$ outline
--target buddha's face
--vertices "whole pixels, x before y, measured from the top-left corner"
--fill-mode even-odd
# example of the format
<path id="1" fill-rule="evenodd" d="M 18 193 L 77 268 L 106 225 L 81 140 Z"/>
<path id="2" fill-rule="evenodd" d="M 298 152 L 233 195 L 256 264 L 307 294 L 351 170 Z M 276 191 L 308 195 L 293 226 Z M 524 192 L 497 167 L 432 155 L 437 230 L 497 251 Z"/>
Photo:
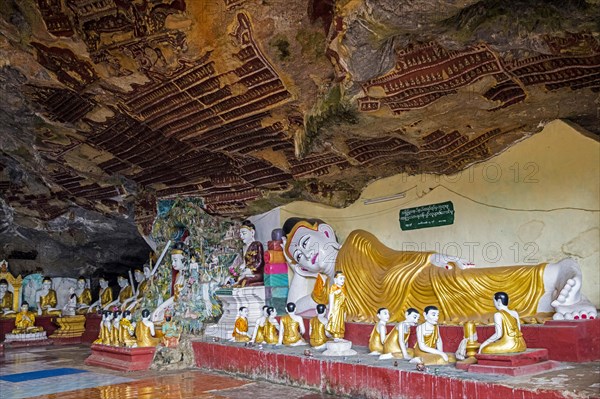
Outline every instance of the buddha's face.
<path id="1" fill-rule="evenodd" d="M 45 290 L 49 290 L 50 289 L 52 285 L 51 281 L 47 280 L 44 280 L 42 284 L 42 288 Z"/>
<path id="2" fill-rule="evenodd" d="M 335 276 L 334 280 L 335 284 L 339 286 L 343 286 L 345 283 L 345 275 L 341 274 L 339 274 Z M 389 312 L 388 315 L 389 317 Z"/>
<path id="3" fill-rule="evenodd" d="M 86 284 L 85 280 L 81 279 L 80 278 L 77 282 L 77 287 L 79 290 L 83 290 L 84 289 Z"/>
<path id="4" fill-rule="evenodd" d="M 138 270 L 135 270 L 134 273 L 134 277 L 137 283 L 143 281 L 144 277 L 145 277 L 142 271 Z"/>
<path id="5" fill-rule="evenodd" d="M 183 254 L 179 254 L 177 253 L 171 255 L 172 265 L 172 266 L 174 269 L 179 271 L 184 269 L 183 256 Z"/>
<path id="6" fill-rule="evenodd" d="M 143 272 L 144 276 L 146 279 L 150 278 L 151 274 L 151 269 L 148 267 L 144 267 L 144 271 Z"/>
<path id="7" fill-rule="evenodd" d="M 21 312 L 25 313 L 28 312 L 29 308 L 28 304 L 22 304 L 20 310 L 21 308 Z"/>
<path id="8" fill-rule="evenodd" d="M 378 314 L 379 320 L 384 322 L 388 322 L 390 318 L 390 314 L 388 309 L 382 309 Z"/>
<path id="9" fill-rule="evenodd" d="M 108 281 L 104 279 L 100 279 L 99 281 L 100 287 L 104 289 L 108 287 Z"/>
<path id="10" fill-rule="evenodd" d="M 240 237 L 244 244 L 248 245 L 254 241 L 255 233 L 254 229 L 249 228 L 245 227 L 241 227 L 243 228 L 240 228 Z"/>
<path id="11" fill-rule="evenodd" d="M 2 296 L 6 295 L 5 294 L 8 290 L 8 285 L 6 284 L 0 284 L 0 295 Z"/>
<path id="12" fill-rule="evenodd" d="M 123 277 L 118 277 L 118 285 L 122 288 L 126 287 L 128 284 L 127 279 L 126 279 Z"/>
<path id="13" fill-rule="evenodd" d="M 420 314 L 417 312 L 411 312 L 410 314 L 408 313 L 405 314 L 405 321 L 410 325 L 416 325 L 418 322 L 420 318 Z"/>
<path id="14" fill-rule="evenodd" d="M 292 266 L 298 274 L 308 277 L 313 277 L 320 273 L 331 275 L 333 271 L 339 247 L 332 228 L 326 224 L 319 224 L 316 230 L 308 227 L 303 226 L 297 229 L 291 237 L 288 237 L 289 242 L 288 255 L 297 263 Z"/>
<path id="15" fill-rule="evenodd" d="M 437 324 L 439 317 L 439 310 L 434 310 L 436 309 L 432 310 L 431 310 L 425 314 L 425 320 L 431 324 Z"/>

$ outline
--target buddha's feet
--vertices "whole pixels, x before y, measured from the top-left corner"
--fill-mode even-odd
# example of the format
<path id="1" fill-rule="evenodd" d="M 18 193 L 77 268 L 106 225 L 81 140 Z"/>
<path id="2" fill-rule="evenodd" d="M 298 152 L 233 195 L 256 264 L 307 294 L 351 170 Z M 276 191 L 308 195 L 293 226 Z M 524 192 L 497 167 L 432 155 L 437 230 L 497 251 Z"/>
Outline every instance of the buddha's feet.
<path id="1" fill-rule="evenodd" d="M 595 319 L 597 316 L 597 308 L 584 296 L 579 293 L 579 301 L 571 304 L 566 304 L 566 300 L 562 303 L 557 300 L 552 302 L 552 306 L 554 307 L 556 312 L 553 316 L 553 320 L 568 320 L 591 319 Z"/>
<path id="2" fill-rule="evenodd" d="M 554 274 L 554 293 L 551 305 L 555 312 L 553 319 L 558 320 L 571 320 L 597 318 L 597 311 L 595 307 L 581 292 L 582 286 L 582 275 L 581 268 L 575 260 L 571 259 L 565 259 L 555 264 L 549 264 L 547 268 L 551 268 Z"/>

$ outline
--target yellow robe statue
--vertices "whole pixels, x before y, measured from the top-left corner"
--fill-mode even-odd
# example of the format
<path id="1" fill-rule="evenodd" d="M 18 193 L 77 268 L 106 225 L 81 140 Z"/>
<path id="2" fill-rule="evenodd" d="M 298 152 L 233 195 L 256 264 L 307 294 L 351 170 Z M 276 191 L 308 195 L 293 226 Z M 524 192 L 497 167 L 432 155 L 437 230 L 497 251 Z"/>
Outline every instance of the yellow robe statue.
<path id="1" fill-rule="evenodd" d="M 134 346 L 137 342 L 135 336 L 131 336 L 134 332 L 134 328 L 130 320 L 124 318 L 119 321 L 119 340 L 121 345 L 126 347 L 130 347 Z"/>
<path id="2" fill-rule="evenodd" d="M 104 322 L 101 322 L 100 327 L 99 335 L 95 341 L 93 341 L 93 344 L 104 344 L 106 335 L 106 330 L 104 324 Z"/>
<path id="3" fill-rule="evenodd" d="M 265 342 L 264 333 L 264 326 L 257 325 L 259 326 L 256 327 L 257 331 L 255 339 L 255 343 L 260 343 Z M 266 325 L 266 320 L 265 323 Z"/>
<path id="4" fill-rule="evenodd" d="M 323 345 L 328 341 L 328 337 L 326 336 L 325 329 L 325 325 L 319 320 L 318 316 L 311 318 L 310 323 L 311 332 L 310 335 L 310 345 L 314 347 L 318 347 Z"/>
<path id="5" fill-rule="evenodd" d="M 50 289 L 47 295 L 40 297 L 40 305 L 42 308 L 42 315 L 45 316 L 52 315 L 56 315 L 61 316 L 61 310 L 53 310 L 49 311 L 45 308 L 48 306 L 54 308 L 55 308 L 57 304 L 57 299 L 56 292 L 52 289 Z"/>
<path id="6" fill-rule="evenodd" d="M 346 287 L 333 284 L 330 288 L 329 293 L 335 293 L 332 309 L 331 308 L 326 330 L 330 333 L 333 338 L 343 338 L 345 333 L 345 320 L 347 301 Z"/>
<path id="7" fill-rule="evenodd" d="M 120 291 L 119 296 L 119 302 L 122 303 L 126 300 L 132 297 L 133 293 L 131 285 L 128 285 Z"/>
<path id="8" fill-rule="evenodd" d="M 109 286 L 100 294 L 101 306 L 103 308 L 110 303 L 113 302 L 113 295 L 112 290 Z"/>
<path id="9" fill-rule="evenodd" d="M 5 318 L 13 318 L 17 315 L 14 313 L 10 313 L 6 315 L 4 313 L 4 309 L 13 310 L 13 293 L 9 291 L 6 291 L 4 296 L 0 302 L 0 317 Z"/>
<path id="10" fill-rule="evenodd" d="M 447 354 L 448 358 L 448 363 L 439 355 L 426 352 L 420 350 L 418 342 L 414 346 L 414 357 L 420 357 L 425 365 L 444 365 L 450 363 L 456 363 L 456 357 L 452 354 Z M 439 335 L 439 326 L 435 325 L 432 333 L 428 335 L 424 335 L 424 339 L 425 343 L 428 347 L 436 349 Z"/>
<path id="11" fill-rule="evenodd" d="M 77 304 L 80 305 L 84 304 L 89 306 L 90 305 L 92 301 L 92 297 L 91 292 L 88 288 L 85 288 L 82 292 L 80 296 L 77 296 Z M 88 308 L 85 308 L 77 310 L 77 314 L 83 314 L 87 313 Z"/>
<path id="12" fill-rule="evenodd" d="M 501 310 L 500 312 L 502 319 L 502 336 L 499 340 L 486 345 L 481 351 L 481 353 L 488 354 L 515 353 L 526 351 L 526 343 L 520 330 L 516 319 L 505 310 Z"/>
<path id="13" fill-rule="evenodd" d="M 264 341 L 268 344 L 277 344 L 278 342 L 278 331 L 275 324 L 273 324 L 267 319 L 263 328 Z"/>
<path id="14" fill-rule="evenodd" d="M 237 317 L 235 322 L 234 329 L 232 335 L 236 342 L 249 342 L 251 338 L 244 334 L 241 334 L 236 331 L 238 331 L 246 333 L 248 332 L 248 323 L 246 318 L 244 317 Z"/>
<path id="15" fill-rule="evenodd" d="M 383 352 L 381 352 L 385 354 L 392 353 L 393 357 L 402 359 L 403 355 L 402 350 L 398 342 L 399 335 L 400 333 L 398 328 L 394 328 L 386 337 L 383 345 Z M 408 340 L 410 335 L 410 331 L 403 335 L 405 336 L 403 338 L 407 352 L 410 356 L 414 356 L 414 351 L 412 348 L 408 348 Z"/>
<path id="16" fill-rule="evenodd" d="M 520 317 L 536 315 L 539 301 L 544 292 L 543 272 L 546 265 L 485 268 L 471 268 L 462 270 L 457 267 L 450 270 L 434 266 L 429 261 L 430 253 L 397 251 L 384 246 L 373 234 L 360 230 L 351 233 L 342 246 L 336 260 L 336 270 L 342 270 L 346 277 L 345 287 L 347 292 L 347 321 L 375 322 L 378 308 L 387 307 L 391 314 L 401 318 L 407 308 L 423 309 L 427 306 L 434 305 L 440 310 L 440 324 L 456 324 L 469 320 L 489 322 L 497 310 L 486 300 L 474 300 L 474 298 L 489 298 L 499 291 L 511 291 L 512 305 L 519 310 Z M 393 317 L 390 321 L 399 321 Z"/>
<path id="17" fill-rule="evenodd" d="M 295 321 L 291 316 L 287 315 L 280 318 L 283 324 L 284 332 L 282 343 L 285 345 L 290 345 L 302 340 L 304 341 L 302 336 L 299 331 L 299 322 Z"/>
<path id="18" fill-rule="evenodd" d="M 370 352 L 374 352 L 383 353 L 383 345 L 381 342 L 381 338 L 380 334 L 378 330 L 378 324 L 375 324 L 375 325 L 369 339 L 369 343 L 368 347 Z"/>
<path id="19" fill-rule="evenodd" d="M 34 312 L 29 311 L 25 312 L 21 311 L 21 312 L 17 313 L 15 319 L 15 329 L 11 331 L 13 334 L 28 333 L 43 331 L 43 327 L 34 327 L 35 321 L 35 316 Z"/>
<path id="20" fill-rule="evenodd" d="M 328 305 L 329 298 L 328 297 L 329 277 L 323 274 L 319 274 L 316 279 L 315 285 L 312 292 L 311 297 L 317 304 L 321 304 Z"/>

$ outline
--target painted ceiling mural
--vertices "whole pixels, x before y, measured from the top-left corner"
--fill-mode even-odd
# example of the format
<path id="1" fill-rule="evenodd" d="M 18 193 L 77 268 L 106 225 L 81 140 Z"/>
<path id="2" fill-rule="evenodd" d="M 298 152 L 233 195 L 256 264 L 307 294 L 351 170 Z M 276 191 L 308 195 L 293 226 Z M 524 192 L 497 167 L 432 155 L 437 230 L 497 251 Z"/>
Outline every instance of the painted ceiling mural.
<path id="1" fill-rule="evenodd" d="M 0 234 L 25 229 L 56 232 L 72 231 L 72 221 L 97 218 L 96 232 L 104 216 L 117 225 L 125 223 L 147 236 L 151 232 L 157 200 L 189 196 L 200 197 L 208 214 L 239 217 L 254 214 L 299 198 L 343 207 L 356 199 L 368 181 L 400 172 L 450 174 L 507 149 L 512 143 L 541 130 L 546 122 L 561 117 L 599 134 L 598 114 L 600 82 L 599 1 L 504 1 L 312 0 L 6 0 L 0 7 L 0 123 L 0 187 L 3 219 Z"/>

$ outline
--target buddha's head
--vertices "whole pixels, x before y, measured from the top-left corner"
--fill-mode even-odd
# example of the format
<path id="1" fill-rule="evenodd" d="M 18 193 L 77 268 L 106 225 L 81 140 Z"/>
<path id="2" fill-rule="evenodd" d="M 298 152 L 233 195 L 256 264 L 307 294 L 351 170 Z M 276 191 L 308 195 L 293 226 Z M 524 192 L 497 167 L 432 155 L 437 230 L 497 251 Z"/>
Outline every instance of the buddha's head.
<path id="1" fill-rule="evenodd" d="M 104 278 L 100 278 L 99 280 L 99 284 L 102 289 L 106 289 L 108 286 L 108 281 Z"/>
<path id="2" fill-rule="evenodd" d="M 335 262 L 340 246 L 335 236 L 333 229 L 322 221 L 317 219 L 310 219 L 290 218 L 284 223 L 283 230 L 285 237 L 284 251 L 291 264 L 291 266 L 297 274 L 307 277 L 315 277 L 319 272 L 331 276 L 335 267 Z"/>
<path id="3" fill-rule="evenodd" d="M 380 321 L 388 323 L 386 322 L 388 322 L 390 318 L 390 314 L 388 309 L 386 308 L 380 308 L 377 313 L 377 316 Z"/>
<path id="4" fill-rule="evenodd" d="M 85 289 L 86 285 L 86 281 L 84 277 L 79 277 L 76 284 L 77 284 L 77 289 L 81 290 Z"/>
<path id="5" fill-rule="evenodd" d="M 29 306 L 28 302 L 24 301 L 21 305 L 21 312 L 25 313 L 28 312 L 29 308 Z"/>
<path id="6" fill-rule="evenodd" d="M 427 306 L 424 310 L 424 314 L 425 320 L 431 324 L 436 325 L 439 319 L 439 311 L 437 307 L 435 306 Z"/>
<path id="7" fill-rule="evenodd" d="M 123 288 L 130 284 L 129 283 L 126 277 L 122 275 L 119 275 L 117 281 L 119 286 L 122 288 Z"/>
<path id="8" fill-rule="evenodd" d="M 247 220 L 246 220 L 242 222 L 242 223 L 239 234 L 242 241 L 245 245 L 248 245 L 252 243 L 255 239 L 255 233 L 256 233 L 254 224 Z"/>
<path id="9" fill-rule="evenodd" d="M 183 254 L 183 250 L 179 249 L 173 249 L 171 252 L 171 256 L 172 266 L 174 269 L 179 271 L 184 269 Z"/>
<path id="10" fill-rule="evenodd" d="M 277 315 L 277 310 L 273 307 L 268 307 L 267 311 L 267 315 L 270 317 L 276 317 Z"/>
<path id="11" fill-rule="evenodd" d="M 8 281 L 5 279 L 1 279 L 0 282 L 0 295 L 4 296 L 4 295 L 8 290 Z"/>
<path id="12" fill-rule="evenodd" d="M 336 271 L 334 277 L 334 283 L 337 285 L 341 287 L 342 286 L 345 284 L 345 278 L 346 278 L 343 272 L 339 271 Z"/>
<path id="13" fill-rule="evenodd" d="M 46 278 L 43 279 L 42 283 L 42 287 L 44 290 L 48 290 L 51 289 L 52 285 L 52 283 L 51 279 L 46 277 Z"/>
<path id="14" fill-rule="evenodd" d="M 138 282 L 138 283 L 143 281 L 145 277 L 143 271 L 139 269 L 135 269 L 134 272 L 134 277 L 136 282 Z"/>
<path id="15" fill-rule="evenodd" d="M 410 308 L 406 310 L 405 315 L 405 322 L 412 326 L 416 325 L 418 323 L 420 316 L 419 312 L 414 308 Z"/>

